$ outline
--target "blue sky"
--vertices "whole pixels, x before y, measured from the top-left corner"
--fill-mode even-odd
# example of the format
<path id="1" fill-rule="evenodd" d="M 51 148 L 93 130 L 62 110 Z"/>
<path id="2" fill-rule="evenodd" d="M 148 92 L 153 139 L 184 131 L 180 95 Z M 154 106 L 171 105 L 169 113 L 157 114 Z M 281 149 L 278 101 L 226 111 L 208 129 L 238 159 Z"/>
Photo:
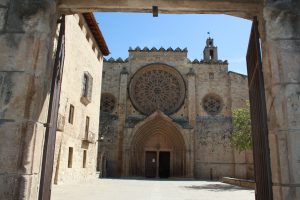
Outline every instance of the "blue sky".
<path id="1" fill-rule="evenodd" d="M 226 15 L 213 15 L 187 14 L 189 15 L 161 14 L 155 18 L 149 13 L 94 13 L 104 36 L 111 53 L 108 57 L 116 58 L 120 57 L 124 59 L 128 57 L 128 48 L 138 46 L 142 48 L 146 46 L 150 48 L 154 47 L 158 48 L 162 47 L 166 48 L 170 47 L 175 48 L 179 47 L 183 48 L 187 47 L 188 51 L 188 58 L 192 60 L 196 59 L 200 60 L 203 56 L 203 49 L 208 36 L 207 31 L 214 38 L 214 42 L 218 49 L 219 59 L 228 60 L 229 64 L 229 70 L 244 74 L 246 74 L 246 63 L 245 59 L 251 26 L 251 21 Z"/>

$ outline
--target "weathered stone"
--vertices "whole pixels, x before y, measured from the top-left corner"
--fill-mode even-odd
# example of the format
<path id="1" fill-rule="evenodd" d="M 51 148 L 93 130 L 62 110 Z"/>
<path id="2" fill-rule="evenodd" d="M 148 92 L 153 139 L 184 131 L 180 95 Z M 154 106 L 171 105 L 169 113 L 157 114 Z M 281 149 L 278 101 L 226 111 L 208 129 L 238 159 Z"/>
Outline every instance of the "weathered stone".
<path id="1" fill-rule="evenodd" d="M 7 8 L 3 7 L 5 8 L 0 7 L 0 32 L 2 32 L 4 28 L 4 26 L 6 22 L 6 20 Z"/>
<path id="2" fill-rule="evenodd" d="M 253 160 L 244 152 L 237 154 L 231 146 L 230 137 L 232 128 L 231 115 L 232 109 L 245 107 L 248 97 L 247 76 L 228 71 L 228 66 L 223 61 L 203 63 L 196 62 L 190 63 L 187 58 L 187 49 L 183 50 L 179 48 L 172 50 L 159 50 L 152 48 L 151 51 L 129 50 L 129 60 L 125 64 L 117 61 L 104 63 L 104 69 L 105 75 L 102 86 L 103 96 L 109 94 L 119 99 L 106 105 L 110 107 L 113 102 L 116 106 L 111 110 L 102 108 L 102 113 L 110 112 L 101 118 L 101 127 L 103 139 L 100 144 L 99 155 L 105 155 L 105 160 L 102 160 L 101 168 L 106 176 L 114 177 L 121 176 L 145 176 L 145 170 L 144 162 L 145 154 L 139 145 L 145 143 L 147 151 L 169 151 L 168 148 L 175 149 L 180 147 L 174 144 L 184 143 L 181 152 L 171 152 L 170 164 L 173 168 L 170 172 L 170 176 L 219 179 L 223 176 L 235 176 L 241 178 L 253 178 Z M 207 96 L 211 100 L 217 99 L 218 105 L 204 101 Z M 117 122 L 111 120 L 111 115 L 117 115 Z M 161 94 L 162 99 L 154 99 Z M 184 170 L 180 171 L 180 166 L 184 166 Z M 135 157 L 139 157 L 140 162 L 135 160 Z M 107 167 L 103 167 L 103 163 L 107 163 Z M 164 139 L 157 133 L 162 133 Z M 126 67 L 126 74 L 122 73 Z M 147 138 L 147 134 L 154 136 Z M 120 167 L 123 173 L 120 175 Z M 127 77 L 132 77 L 128 81 Z M 152 133 L 152 129 L 157 131 Z M 181 154 L 186 155 L 181 158 Z M 174 133 L 174 137 L 170 132 Z"/>
<path id="3" fill-rule="evenodd" d="M 300 193 L 299 182 L 300 184 L 299 169 L 300 145 L 298 135 L 300 129 L 299 122 L 300 112 L 298 108 L 300 92 L 299 77 L 300 47 L 299 39 L 300 37 L 300 31 L 299 27 L 300 17 L 299 13 L 300 7 L 299 2 L 288 2 L 281 1 L 269 3 L 265 6 L 263 11 L 264 21 L 264 27 L 261 32 L 264 39 L 262 40 L 263 54 L 263 65 L 265 84 L 268 116 L 269 140 L 272 173 L 273 189 L 273 193 L 274 199 L 284 200 L 289 199 L 300 199 Z"/>
<path id="4" fill-rule="evenodd" d="M 66 16 L 65 48 L 64 71 L 62 79 L 59 114 L 65 118 L 63 131 L 57 131 L 57 135 L 55 149 L 55 157 L 53 169 L 53 181 L 55 184 L 70 183 L 85 181 L 96 178 L 97 152 L 98 129 L 99 125 L 100 103 L 102 64 L 102 60 L 97 57 L 99 52 L 101 59 L 103 56 L 96 40 L 84 16 L 80 14 Z M 87 86 L 90 89 L 86 90 L 91 93 L 86 96 L 90 96 L 90 101 L 87 105 L 81 101 L 84 93 L 83 88 Z M 84 85 L 84 75 L 89 74 L 87 83 L 93 83 L 88 85 Z M 70 110 L 72 105 L 73 107 L 73 119 L 71 123 L 70 119 Z M 86 38 L 86 32 L 90 35 L 89 41 Z M 71 155 L 68 148 L 72 148 L 72 155 Z M 82 27 L 86 28 L 84 33 Z M 94 48 L 98 50 L 96 54 Z M 80 28 L 79 24 L 83 25 Z"/>
<path id="5" fill-rule="evenodd" d="M 243 0 L 235 1 L 231 0 L 217 1 L 161 1 L 156 2 L 160 10 L 167 13 L 222 13 L 249 18 L 259 14 L 262 40 L 263 69 L 266 88 L 266 93 L 268 116 L 268 126 L 270 130 L 270 141 L 272 176 L 274 180 L 273 195 L 275 200 L 295 200 L 300 198 L 299 182 L 298 177 L 299 166 L 296 162 L 298 155 L 299 147 L 297 135 L 299 131 L 298 124 L 298 111 L 296 110 L 299 79 L 299 29 L 299 1 L 269 1 Z M 38 122 L 44 122 L 46 118 L 48 102 L 46 97 L 49 91 L 52 67 L 52 41 L 56 19 L 56 5 L 54 0 L 36 1 L 30 0 L 26 1 L 20 0 L 1 0 L 0 5 L 0 36 L 1 84 L 1 105 L 8 106 L 4 117 L 0 115 L 0 133 L 5 134 L 9 131 L 5 128 L 12 126 L 10 130 L 15 134 L 16 138 L 21 137 L 17 134 L 19 124 L 29 119 Z M 123 1 L 102 1 L 92 0 L 87 2 L 80 0 L 60 0 L 59 10 L 67 12 L 85 12 L 93 10 L 104 11 L 129 11 L 152 12 L 152 2 L 127 0 Z M 0 199 L 37 199 L 38 179 L 35 178 L 40 175 L 28 175 L 20 173 L 20 177 L 12 173 L 7 173 L 0 167 L 1 194 Z M 32 91 L 21 91 L 14 87 L 16 83 L 12 82 L 13 88 L 11 92 L 7 86 L 7 71 L 12 74 L 21 72 L 27 75 L 14 75 L 12 80 L 17 82 L 22 89 L 27 87 L 29 74 L 37 79 L 36 90 L 41 97 L 30 98 Z M 28 152 L 31 147 L 31 143 L 25 143 L 23 147 L 13 139 L 9 142 L 1 140 L 1 148 L 6 150 L 1 152 L 1 159 L 6 152 L 10 155 L 10 148 L 18 148 L 22 151 Z M 15 98 L 19 99 L 18 105 L 25 105 L 26 100 L 31 109 L 25 107 L 15 107 L 7 102 Z M 14 160 L 25 160 L 29 162 L 39 163 L 27 157 L 21 159 L 18 155 L 14 155 Z M 134 52 L 128 60 L 137 60 L 138 52 Z M 186 59 L 177 55 L 179 64 L 184 64 Z M 35 104 L 39 105 L 32 113 L 28 113 Z M 292 180 L 281 177 L 296 177 L 292 185 Z M 162 61 L 154 52 L 155 60 Z M 37 134 L 43 135 L 44 130 L 38 130 Z M 147 58 L 147 63 L 152 63 L 151 58 Z M 282 130 L 284 136 L 277 137 Z M 107 165 L 113 169 L 115 163 Z M 18 166 L 14 166 L 11 170 L 16 170 Z M 289 164 L 288 168 L 284 167 L 285 163 Z M 29 135 L 35 135 L 36 133 L 29 133 Z M 4 79 L 6 83 L 2 84 Z"/>

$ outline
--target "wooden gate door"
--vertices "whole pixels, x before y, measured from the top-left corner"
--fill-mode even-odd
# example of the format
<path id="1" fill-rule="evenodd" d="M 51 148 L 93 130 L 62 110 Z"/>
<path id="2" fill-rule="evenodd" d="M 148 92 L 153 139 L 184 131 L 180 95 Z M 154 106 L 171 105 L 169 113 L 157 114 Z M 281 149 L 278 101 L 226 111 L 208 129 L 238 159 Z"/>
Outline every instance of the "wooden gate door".
<path id="1" fill-rule="evenodd" d="M 264 84 L 262 67 L 259 35 L 258 28 L 258 23 L 257 18 L 254 18 L 248 47 L 247 56 L 247 63 L 248 79 L 249 93 L 251 116 L 252 133 L 253 143 L 254 167 L 255 172 L 256 192 L 255 196 L 257 200 L 272 200 L 272 182 L 271 177 L 270 158 L 268 138 L 267 116 L 266 107 L 264 88 Z"/>
<path id="2" fill-rule="evenodd" d="M 65 17 L 64 15 L 59 19 L 58 23 L 60 23 L 60 30 L 58 39 L 56 55 L 54 65 L 52 77 L 51 90 L 48 112 L 47 124 L 45 124 L 46 129 L 45 134 L 45 138 L 43 156 L 41 176 L 39 192 L 39 200 L 50 200 L 51 194 L 51 185 L 53 168 L 54 158 L 55 145 L 57 124 L 57 120 L 59 104 L 60 96 L 61 83 L 63 70 L 64 61 L 65 41 Z"/>
<path id="3" fill-rule="evenodd" d="M 148 178 L 154 178 L 156 177 L 157 163 L 157 152 L 153 151 L 146 151 L 145 164 L 145 176 Z"/>

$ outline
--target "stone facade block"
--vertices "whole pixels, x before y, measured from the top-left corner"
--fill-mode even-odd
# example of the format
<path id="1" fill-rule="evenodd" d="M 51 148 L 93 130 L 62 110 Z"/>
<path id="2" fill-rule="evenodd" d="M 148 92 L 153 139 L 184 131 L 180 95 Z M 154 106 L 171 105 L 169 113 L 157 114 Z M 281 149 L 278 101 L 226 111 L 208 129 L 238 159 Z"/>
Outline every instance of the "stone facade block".
<path id="1" fill-rule="evenodd" d="M 42 88 L 46 87 L 49 83 L 42 77 L 28 73 L 20 71 L 2 71 L 0 74 L 0 88 L 1 96 L 0 103 L 1 107 L 0 110 L 0 114 L 1 118 L 6 119 L 13 119 L 16 121 L 22 121 L 22 119 L 35 121 L 46 122 L 47 117 L 47 113 L 45 111 L 48 101 L 48 94 L 43 92 Z M 20 101 L 20 98 L 25 98 L 25 101 Z M 12 110 L 8 109 L 12 107 Z M 19 84 L 21 82 L 24 84 Z"/>
<path id="2" fill-rule="evenodd" d="M 138 135 L 144 127 L 155 127 L 158 119 L 172 120 L 171 124 L 166 123 L 163 127 L 157 129 L 156 133 L 163 132 L 168 135 L 165 129 L 174 126 L 181 136 L 185 145 L 184 172 L 175 172 L 176 166 L 174 158 L 179 156 L 171 155 L 171 174 L 181 174 L 180 177 L 189 177 L 211 179 L 219 179 L 223 176 L 235 176 L 241 178 L 253 178 L 253 160 L 251 154 L 246 156 L 246 152 L 242 152 L 238 155 L 234 151 L 230 143 L 230 138 L 232 129 L 231 114 L 233 109 L 245 107 L 248 99 L 248 81 L 247 76 L 228 71 L 228 63 L 220 60 L 205 60 L 189 62 L 186 49 L 182 50 L 178 48 L 174 50 L 168 49 L 142 48 L 138 47 L 134 49 L 130 48 L 128 60 L 110 58 L 104 62 L 102 92 L 114 96 L 117 100 L 114 107 L 109 111 L 101 112 L 100 127 L 100 136 L 104 139 L 100 142 L 99 155 L 106 155 L 99 162 L 100 168 L 106 176 L 114 177 L 121 176 L 116 169 L 121 167 L 123 172 L 122 176 L 142 176 L 145 172 L 145 155 L 147 151 L 160 151 L 159 148 L 168 149 L 160 145 L 167 145 L 163 139 L 157 141 L 157 147 L 139 147 L 140 149 L 132 149 L 144 141 L 137 138 L 138 144 L 134 143 L 136 137 L 143 137 Z M 163 71 L 162 65 L 175 69 L 184 80 L 186 93 L 183 103 L 175 113 L 161 116 L 158 110 L 151 114 L 145 114 L 136 107 L 131 95 L 142 91 L 128 91 L 134 88 L 130 85 L 137 75 L 156 64 L 157 68 L 153 75 Z M 211 96 L 218 99 L 221 110 L 214 115 L 208 112 L 205 107 L 209 105 L 204 99 Z M 146 103 L 157 94 L 151 93 L 151 88 L 159 84 L 147 86 L 146 81 L 150 81 L 151 77 L 139 79 L 139 83 L 145 90 L 153 95 L 143 101 Z M 134 156 L 138 156 L 141 164 L 135 165 Z M 166 92 L 163 87 L 153 89 L 158 92 Z M 153 141 L 149 137 L 146 141 Z M 142 98 L 136 95 L 137 99 Z M 103 102 L 103 106 L 108 104 Z M 116 117 L 112 121 L 112 116 Z M 126 74 L 123 73 L 126 68 Z"/>

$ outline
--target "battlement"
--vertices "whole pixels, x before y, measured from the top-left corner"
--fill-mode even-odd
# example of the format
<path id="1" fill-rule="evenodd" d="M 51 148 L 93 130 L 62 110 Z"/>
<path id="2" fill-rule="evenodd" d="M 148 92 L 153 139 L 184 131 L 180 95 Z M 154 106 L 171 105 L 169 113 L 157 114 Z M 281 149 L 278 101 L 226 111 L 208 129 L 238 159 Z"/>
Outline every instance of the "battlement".
<path id="1" fill-rule="evenodd" d="M 139 46 L 133 49 L 132 47 L 129 47 L 129 52 L 183 52 L 187 53 L 188 52 L 187 48 L 182 49 L 178 47 L 174 49 L 170 47 L 166 49 L 162 47 L 161 47 L 158 49 L 154 47 L 150 48 L 147 47 L 141 48 Z"/>
<path id="2" fill-rule="evenodd" d="M 228 61 L 226 60 L 222 61 L 224 60 L 202 60 L 194 59 L 192 62 L 189 58 L 188 61 L 188 63 L 195 64 L 219 64 L 228 65 Z"/>
<path id="3" fill-rule="evenodd" d="M 103 60 L 104 62 L 117 63 L 124 63 L 128 62 L 128 58 L 124 59 L 123 59 L 120 57 L 116 59 L 111 57 L 108 59 L 104 58 Z"/>
<path id="4" fill-rule="evenodd" d="M 147 47 L 141 48 L 139 46 L 135 48 L 129 47 L 128 53 L 129 51 L 129 57 L 125 59 L 120 58 L 113 58 L 105 59 L 104 57 L 104 62 L 113 63 L 126 63 L 130 60 L 138 58 L 145 59 L 145 57 L 150 57 L 154 59 L 165 59 L 163 58 L 170 60 L 187 60 L 187 63 L 192 64 L 215 64 L 228 65 L 228 61 L 226 60 L 218 60 L 212 59 L 208 60 L 202 59 L 203 60 L 194 59 L 192 62 L 191 60 L 187 58 L 187 52 L 188 52 L 187 48 L 183 48 L 183 49 L 178 47 L 174 49 L 170 47 L 166 49 L 162 47 L 158 49 L 154 47 L 150 48 Z"/>

